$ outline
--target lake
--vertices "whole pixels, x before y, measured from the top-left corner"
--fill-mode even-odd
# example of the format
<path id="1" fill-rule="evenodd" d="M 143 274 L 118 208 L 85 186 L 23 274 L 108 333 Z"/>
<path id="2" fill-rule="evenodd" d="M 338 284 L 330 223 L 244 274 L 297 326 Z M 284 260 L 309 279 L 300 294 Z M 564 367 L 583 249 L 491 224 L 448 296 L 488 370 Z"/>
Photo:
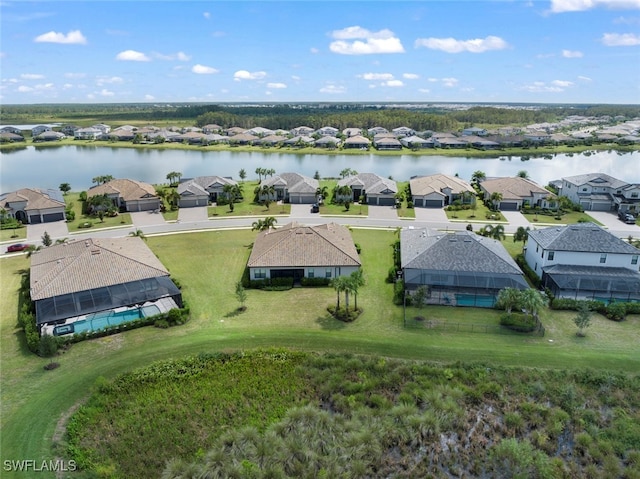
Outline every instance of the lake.
<path id="1" fill-rule="evenodd" d="M 274 168 L 277 173 L 296 172 L 309 176 L 318 171 L 322 177 L 338 177 L 340 171 L 347 167 L 360 172 L 371 172 L 400 181 L 407 180 L 412 176 L 439 173 L 457 175 L 469 181 L 474 171 L 481 170 L 488 176 L 515 176 L 519 170 L 526 170 L 532 179 L 542 185 L 560 177 L 596 172 L 604 173 L 630 183 L 640 183 L 640 152 L 622 153 L 607 151 L 568 155 L 562 154 L 554 155 L 551 159 L 533 158 L 523 161 L 520 157 L 480 158 L 405 155 L 399 156 L 385 156 L 373 154 L 353 155 L 301 155 L 293 153 L 277 153 L 216 151 L 135 149 L 69 145 L 65 146 L 36 148 L 32 146 L 16 150 L 4 150 L 0 152 L 0 192 L 8 192 L 26 187 L 49 188 L 57 189 L 60 183 L 70 183 L 74 191 L 85 190 L 92 186 L 91 178 L 101 175 L 111 175 L 117 178 L 130 178 L 154 184 L 167 183 L 166 174 L 172 171 L 179 171 L 186 177 L 215 175 L 232 177 L 237 180 L 240 169 L 245 168 L 249 179 L 257 178 L 254 172 L 259 167 Z"/>

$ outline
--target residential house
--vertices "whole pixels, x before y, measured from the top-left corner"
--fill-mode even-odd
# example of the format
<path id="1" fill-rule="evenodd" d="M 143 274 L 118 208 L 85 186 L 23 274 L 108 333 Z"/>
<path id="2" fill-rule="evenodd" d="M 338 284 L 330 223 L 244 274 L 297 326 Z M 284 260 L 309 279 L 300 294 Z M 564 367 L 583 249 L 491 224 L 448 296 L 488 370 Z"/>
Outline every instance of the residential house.
<path id="1" fill-rule="evenodd" d="M 536 143 L 542 143 L 546 142 L 551 141 L 551 134 L 547 133 L 543 131 L 530 131 L 524 133 L 524 139 Z"/>
<path id="2" fill-rule="evenodd" d="M 533 230 L 529 232 L 525 253 L 525 260 L 532 270 L 541 278 L 543 286 L 550 289 L 555 296 L 579 299 L 595 299 L 607 302 L 612 300 L 627 301 L 640 301 L 640 251 L 628 243 L 593 223 L 579 223 L 571 225 Z"/>
<path id="3" fill-rule="evenodd" d="M 226 130 L 226 132 L 228 136 L 232 136 L 240 134 L 245 133 L 246 129 L 239 127 L 231 127 Z"/>
<path id="4" fill-rule="evenodd" d="M 304 135 L 300 136 L 295 136 L 284 141 L 283 144 L 287 146 L 302 147 L 312 146 L 316 140 L 313 137 Z"/>
<path id="5" fill-rule="evenodd" d="M 359 202 L 361 196 L 364 196 L 364 202 L 369 205 L 394 206 L 396 201 L 395 196 L 398 192 L 398 188 L 396 182 L 373 173 L 359 173 L 359 174 L 346 177 L 338 181 L 337 188 L 344 186 L 349 186 L 352 192 L 349 196 L 338 195 L 336 199 L 339 201 L 346 201 Z"/>
<path id="6" fill-rule="evenodd" d="M 346 137 L 348 137 L 362 135 L 362 129 L 358 128 L 345 128 L 342 132 L 342 134 Z"/>
<path id="7" fill-rule="evenodd" d="M 71 124 L 67 124 L 63 126 L 60 130 L 64 135 L 70 137 L 74 136 L 74 133 L 79 127 L 75 125 Z"/>
<path id="8" fill-rule="evenodd" d="M 229 143 L 229 137 L 225 135 L 215 134 L 217 133 L 212 133 L 210 134 L 206 134 L 204 138 L 208 144 Z"/>
<path id="9" fill-rule="evenodd" d="M 338 137 L 325 136 L 320 138 L 314 142 L 314 146 L 320 148 L 338 148 L 342 142 Z"/>
<path id="10" fill-rule="evenodd" d="M 415 130 L 405 126 L 403 126 L 392 129 L 392 133 L 397 137 L 399 138 L 404 137 L 411 136 L 416 134 Z"/>
<path id="11" fill-rule="evenodd" d="M 60 191 L 51 189 L 47 190 L 43 190 L 34 188 L 24 188 L 16 191 L 0 195 L 0 209 L 5 210 L 5 214 L 25 224 L 32 224 L 47 223 L 57 221 L 61 221 L 66 219 L 65 211 L 66 207 Z"/>
<path id="12" fill-rule="evenodd" d="M 206 134 L 220 133 L 221 132 L 223 128 L 219 125 L 215 124 L 207 124 L 202 127 L 202 132 Z"/>
<path id="13" fill-rule="evenodd" d="M 264 137 L 271 135 L 275 135 L 275 133 L 273 130 L 262 127 L 255 127 L 250 129 L 245 132 L 246 133 L 257 136 L 261 138 Z"/>
<path id="14" fill-rule="evenodd" d="M 260 280 L 280 278 L 293 278 L 294 282 L 304 278 L 324 278 L 331 279 L 341 276 L 347 276 L 361 267 L 361 262 L 349 230 L 344 226 L 332 223 L 315 226 L 305 226 L 294 222 L 277 229 L 271 229 L 259 233 L 254 243 L 248 262 L 250 280 Z"/>
<path id="15" fill-rule="evenodd" d="M 367 133 L 368 135 L 373 137 L 373 136 L 384 133 L 389 133 L 389 132 L 386 128 L 378 126 L 367 129 Z"/>
<path id="16" fill-rule="evenodd" d="M 109 139 L 117 141 L 131 141 L 135 138 L 136 132 L 130 129 L 121 129 L 119 128 L 114 130 L 108 134 Z"/>
<path id="17" fill-rule="evenodd" d="M 498 205 L 498 209 L 508 211 L 516 211 L 526 206 L 533 207 L 537 206 L 544 209 L 549 208 L 554 208 L 556 205 L 556 198 L 554 194 L 529 179 L 518 177 L 503 177 L 499 178 L 489 178 L 480 182 L 480 188 L 484 195 L 484 200 L 488 201 L 494 192 L 501 195 L 501 199 Z"/>
<path id="18" fill-rule="evenodd" d="M 35 307 L 37 327 L 41 333 L 57 336 L 69 334 L 95 331 L 120 323 L 166 312 L 172 309 L 182 307 L 181 292 L 171 280 L 168 271 L 140 237 L 123 237 L 80 240 L 50 246 L 31 255 L 30 280 L 30 295 Z"/>
<path id="19" fill-rule="evenodd" d="M 291 135 L 296 136 L 311 136 L 315 131 L 314 129 L 307 126 L 300 126 L 291 130 Z"/>
<path id="20" fill-rule="evenodd" d="M 374 147 L 379 150 L 402 150 L 402 144 L 397 138 L 393 138 L 385 137 L 379 138 L 377 135 L 373 143 Z"/>
<path id="21" fill-rule="evenodd" d="M 191 144 L 201 144 L 205 140 L 207 135 L 201 132 L 193 131 L 188 131 L 186 132 L 172 137 L 168 140 L 175 142 L 185 142 Z"/>
<path id="22" fill-rule="evenodd" d="M 562 178 L 562 182 L 559 195 L 565 196 L 575 203 L 580 205 L 585 211 L 611 211 L 618 210 L 623 211 L 640 212 L 640 185 L 632 185 L 604 173 L 590 173 Z"/>
<path id="23" fill-rule="evenodd" d="M 414 177 L 410 179 L 410 188 L 414 206 L 419 207 L 428 207 L 441 208 L 451 204 L 457 200 L 469 204 L 473 202 L 475 198 L 475 191 L 471 185 L 460 178 L 443 174 L 435 174 L 426 176 Z"/>
<path id="24" fill-rule="evenodd" d="M 499 241 L 467 231 L 460 231 L 452 234 L 425 228 L 411 229 L 405 228 L 400 231 L 400 248 L 402 275 L 406 289 L 412 294 L 420 287 L 425 287 L 427 291 L 427 303 L 434 304 L 460 306 L 494 307 L 499 291 L 508 287 L 522 290 L 527 289 L 528 285 L 519 267 Z"/>
<path id="25" fill-rule="evenodd" d="M 7 132 L 1 132 L 0 135 L 0 142 L 8 142 L 25 141 L 24 137 L 20 135 L 6 131 Z"/>
<path id="26" fill-rule="evenodd" d="M 114 179 L 103 184 L 98 185 L 91 188 L 87 192 L 87 198 L 99 195 L 107 195 L 120 210 L 130 212 L 155 210 L 159 210 L 161 205 L 161 201 L 153 186 L 147 183 L 142 182 L 129 179 Z"/>
<path id="27" fill-rule="evenodd" d="M 263 180 L 260 186 L 274 186 L 274 193 L 270 196 L 270 200 L 281 201 L 294 204 L 310 204 L 317 203 L 317 192 L 319 184 L 318 180 L 296 173 L 282 173 Z M 258 197 L 260 201 L 266 199 L 266 195 L 260 193 Z"/>
<path id="28" fill-rule="evenodd" d="M 51 127 L 47 125 L 38 125 L 34 127 L 31 130 L 32 137 L 35 137 L 43 133 L 48 131 L 52 131 Z"/>
<path id="29" fill-rule="evenodd" d="M 262 137 L 255 141 L 255 144 L 266 146 L 275 146 L 279 144 L 283 144 L 288 138 L 286 136 L 276 135 L 278 134 L 273 134 Z"/>
<path id="30" fill-rule="evenodd" d="M 342 147 L 347 148 L 367 149 L 371 146 L 371 141 L 367 138 L 363 136 L 358 135 L 350 137 L 345 140 Z"/>
<path id="31" fill-rule="evenodd" d="M 207 206 L 210 202 L 214 202 L 218 201 L 218 197 L 225 194 L 224 189 L 226 185 L 236 186 L 238 183 L 230 178 L 217 176 L 202 176 L 189 179 L 182 179 L 177 188 L 177 192 L 180 197 L 178 204 L 179 208 L 202 206 Z"/>
<path id="32" fill-rule="evenodd" d="M 434 136 L 433 138 L 435 146 L 442 148 L 453 149 L 457 149 L 466 148 L 469 146 L 467 142 L 459 138 L 455 137 L 448 137 Z"/>
<path id="33" fill-rule="evenodd" d="M 110 133 L 111 129 L 112 128 L 108 125 L 102 123 L 98 123 L 100 124 L 92 125 L 92 129 L 93 128 L 100 130 L 102 134 L 106 135 L 106 134 Z"/>
<path id="34" fill-rule="evenodd" d="M 418 136 L 414 135 L 409 137 L 400 138 L 400 141 L 403 146 L 407 148 L 414 149 L 434 148 L 434 141 L 432 138 L 424 139 Z"/>
<path id="35" fill-rule="evenodd" d="M 33 142 L 48 141 L 59 141 L 65 138 L 65 136 L 63 133 L 50 130 L 41 133 L 33 138 Z"/>
<path id="36" fill-rule="evenodd" d="M 89 127 L 87 128 L 79 128 L 74 131 L 74 139 L 79 140 L 94 140 L 99 138 L 103 134 L 102 130 L 97 128 Z"/>
<path id="37" fill-rule="evenodd" d="M 329 126 L 325 126 L 317 130 L 316 133 L 322 136 L 337 136 L 339 132 L 337 128 Z"/>
<path id="38" fill-rule="evenodd" d="M 488 133 L 486 129 L 475 127 L 470 127 L 462 130 L 461 135 L 464 136 L 487 136 Z"/>
<path id="39" fill-rule="evenodd" d="M 239 133 L 229 137 L 229 143 L 232 145 L 251 145 L 259 139 L 257 136 L 246 133 Z"/>
<path id="40" fill-rule="evenodd" d="M 23 136 L 23 132 L 19 128 L 12 126 L 6 126 L 1 128 L 0 129 L 0 133 L 11 133 L 16 135 Z"/>

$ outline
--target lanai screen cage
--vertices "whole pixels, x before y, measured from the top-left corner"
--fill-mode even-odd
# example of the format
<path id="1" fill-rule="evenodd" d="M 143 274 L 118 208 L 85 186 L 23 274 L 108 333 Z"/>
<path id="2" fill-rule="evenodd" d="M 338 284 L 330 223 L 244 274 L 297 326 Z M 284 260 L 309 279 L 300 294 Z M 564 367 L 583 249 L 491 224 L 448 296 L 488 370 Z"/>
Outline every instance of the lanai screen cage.
<path id="1" fill-rule="evenodd" d="M 598 300 L 607 303 L 614 301 L 636 302 L 640 301 L 640 274 L 629 269 L 609 267 L 556 265 L 545 269 L 543 277 L 543 284 L 551 290 L 555 296 L 565 298 Z"/>
<path id="2" fill-rule="evenodd" d="M 168 276 L 160 276 L 104 287 L 56 296 L 35 301 L 37 324 L 53 323 L 70 318 L 108 310 L 119 307 L 139 305 L 166 297 L 171 297 L 182 308 L 181 293 Z"/>

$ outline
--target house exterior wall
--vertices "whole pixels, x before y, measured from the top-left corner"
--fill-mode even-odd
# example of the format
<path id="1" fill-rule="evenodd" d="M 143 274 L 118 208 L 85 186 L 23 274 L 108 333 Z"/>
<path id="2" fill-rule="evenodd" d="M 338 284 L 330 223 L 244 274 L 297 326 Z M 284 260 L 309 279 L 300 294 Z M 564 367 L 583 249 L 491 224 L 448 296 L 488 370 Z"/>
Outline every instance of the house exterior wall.
<path id="1" fill-rule="evenodd" d="M 633 271 L 640 271 L 640 258 L 634 266 L 632 265 L 633 257 L 639 255 L 625 254 L 606 253 L 605 263 L 600 261 L 604 253 L 579 252 L 561 251 L 546 250 L 530 237 L 526 247 L 525 255 L 525 259 L 528 265 L 533 269 L 537 276 L 541 278 L 545 267 L 553 265 L 597 266 L 614 267 L 621 267 L 629 269 Z M 549 260 L 549 251 L 553 251 L 553 259 Z"/>
<path id="2" fill-rule="evenodd" d="M 281 267 L 274 267 L 256 268 L 252 267 L 249 272 L 251 280 L 256 280 L 271 279 L 271 270 L 280 270 L 303 269 L 305 278 L 309 278 L 311 277 L 332 279 L 339 276 L 348 276 L 359 269 L 357 266 L 323 266 L 307 267 L 283 266 Z"/>

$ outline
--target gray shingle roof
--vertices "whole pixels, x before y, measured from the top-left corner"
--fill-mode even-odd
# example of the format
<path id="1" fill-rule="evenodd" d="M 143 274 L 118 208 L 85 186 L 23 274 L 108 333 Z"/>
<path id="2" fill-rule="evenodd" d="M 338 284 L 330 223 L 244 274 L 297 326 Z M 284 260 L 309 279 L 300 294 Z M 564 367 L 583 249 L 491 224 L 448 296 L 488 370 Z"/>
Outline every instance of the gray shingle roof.
<path id="1" fill-rule="evenodd" d="M 595 186 L 601 186 L 599 187 L 607 186 L 611 188 L 619 188 L 627 185 L 627 183 L 605 174 L 601 173 L 590 173 L 586 174 L 564 177 L 563 180 L 578 186 L 585 184 L 589 184 Z"/>
<path id="2" fill-rule="evenodd" d="M 522 274 L 520 269 L 499 241 L 484 237 L 468 231 L 461 231 L 452 234 L 426 229 L 402 229 L 401 234 L 401 263 L 403 268 L 500 274 Z"/>
<path id="3" fill-rule="evenodd" d="M 263 181 L 262 185 L 286 186 L 289 193 L 315 193 L 319 186 L 319 182 L 313 178 L 307 177 L 298 173 L 283 173 Z"/>
<path id="4" fill-rule="evenodd" d="M 293 222 L 279 229 L 261 232 L 256 239 L 248 263 L 248 267 L 299 267 L 360 266 L 361 263 L 350 233 L 346 227 L 333 223 L 326 224 L 310 227 Z"/>
<path id="5" fill-rule="evenodd" d="M 432 175 L 417 177 L 411 179 L 410 182 L 411 194 L 418 196 L 422 196 L 434 192 L 441 192 L 443 189 L 450 188 L 453 194 L 461 194 L 466 191 L 472 194 L 476 193 L 469 183 L 459 178 L 453 176 L 441 174 Z"/>
<path id="6" fill-rule="evenodd" d="M 217 183 L 223 187 L 228 184 L 236 186 L 237 182 L 229 178 L 217 176 L 202 176 L 200 177 L 196 177 L 182 182 L 178 185 L 177 192 L 181 195 L 186 192 L 189 192 L 195 194 L 199 194 L 206 193 L 206 189 Z"/>
<path id="7" fill-rule="evenodd" d="M 533 240 L 546 250 L 581 252 L 615 253 L 638 254 L 638 250 L 629 244 L 594 223 L 580 223 L 561 227 L 553 227 L 529 231 L 529 238 Z"/>
<path id="8" fill-rule="evenodd" d="M 31 273 L 30 278 L 31 300 L 38 300 L 70 293 L 162 276 L 168 276 L 168 271 L 140 238 L 134 237 L 91 239 L 50 246 L 31 255 Z"/>
<path id="9" fill-rule="evenodd" d="M 373 173 L 358 173 L 360 174 L 349 176 L 338 181 L 338 186 L 348 185 L 349 186 L 363 186 L 367 194 L 395 194 L 398 190 L 396 182 Z"/>

